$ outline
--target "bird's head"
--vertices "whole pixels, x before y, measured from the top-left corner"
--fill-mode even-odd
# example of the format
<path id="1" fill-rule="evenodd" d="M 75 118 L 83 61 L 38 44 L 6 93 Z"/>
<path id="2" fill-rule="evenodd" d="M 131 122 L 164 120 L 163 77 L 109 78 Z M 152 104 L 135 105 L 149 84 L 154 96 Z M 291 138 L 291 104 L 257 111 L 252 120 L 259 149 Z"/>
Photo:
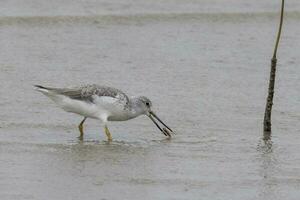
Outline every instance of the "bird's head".
<path id="1" fill-rule="evenodd" d="M 161 132 L 165 135 L 171 137 L 171 134 L 169 134 L 174 132 L 153 112 L 152 107 L 152 103 L 149 98 L 148 98 L 144 96 L 140 96 L 139 98 L 138 96 L 138 100 L 141 110 L 142 108 L 142 113 L 148 116 Z M 159 121 L 164 127 L 162 129 L 159 125 L 155 120 L 155 119 Z"/>
<path id="2" fill-rule="evenodd" d="M 141 96 L 137 98 L 138 100 L 138 104 L 143 114 L 148 115 L 150 114 L 152 106 L 152 103 L 149 98 L 148 98 L 144 96 Z"/>

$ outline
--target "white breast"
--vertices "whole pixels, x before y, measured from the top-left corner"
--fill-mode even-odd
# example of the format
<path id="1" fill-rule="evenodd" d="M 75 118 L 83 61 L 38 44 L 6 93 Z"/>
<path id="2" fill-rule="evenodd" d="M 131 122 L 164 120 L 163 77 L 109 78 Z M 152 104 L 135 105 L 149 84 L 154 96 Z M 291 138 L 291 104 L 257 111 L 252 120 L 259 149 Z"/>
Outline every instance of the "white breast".
<path id="1" fill-rule="evenodd" d="M 68 112 L 76 113 L 77 114 L 87 117 L 92 118 L 96 118 L 100 119 L 101 115 L 101 113 L 104 114 L 103 111 L 99 110 L 99 109 L 95 104 L 83 101 L 72 99 L 68 97 L 63 96 L 61 99 L 61 101 L 56 102 L 61 108 Z"/>
<path id="2" fill-rule="evenodd" d="M 123 102 L 116 98 L 105 96 L 100 96 L 102 97 L 97 96 L 93 96 L 93 101 L 98 108 L 102 112 L 106 114 L 107 118 L 107 120 L 112 121 L 121 121 L 128 120 L 129 118 L 129 112 L 127 108 L 126 110 L 126 105 L 123 104 Z"/>

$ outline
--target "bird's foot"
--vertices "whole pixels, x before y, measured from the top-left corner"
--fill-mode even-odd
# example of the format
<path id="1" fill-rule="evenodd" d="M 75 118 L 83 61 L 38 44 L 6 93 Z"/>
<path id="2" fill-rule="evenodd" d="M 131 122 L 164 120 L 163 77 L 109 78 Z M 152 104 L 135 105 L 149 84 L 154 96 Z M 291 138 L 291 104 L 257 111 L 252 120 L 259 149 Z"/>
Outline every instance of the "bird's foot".
<path id="1" fill-rule="evenodd" d="M 76 138 L 80 141 L 83 141 L 83 135 L 81 135 Z"/>
<path id="2" fill-rule="evenodd" d="M 105 131 L 107 138 L 108 142 L 112 142 L 112 137 L 110 132 L 107 126 L 105 126 Z"/>
<path id="3" fill-rule="evenodd" d="M 84 134 L 83 129 L 83 125 L 81 124 L 77 127 L 79 128 L 80 134 L 77 138 L 82 141 L 83 139 Z"/>

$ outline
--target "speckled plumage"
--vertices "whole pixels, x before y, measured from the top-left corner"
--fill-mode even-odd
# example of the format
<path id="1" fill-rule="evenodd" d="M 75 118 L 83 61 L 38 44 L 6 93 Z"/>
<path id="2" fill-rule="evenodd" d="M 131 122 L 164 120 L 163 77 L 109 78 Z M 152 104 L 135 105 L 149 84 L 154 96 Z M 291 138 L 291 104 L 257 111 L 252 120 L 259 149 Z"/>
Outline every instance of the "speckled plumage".
<path id="1" fill-rule="evenodd" d="M 87 117 L 100 119 L 104 122 L 109 121 L 122 121 L 134 118 L 146 112 L 148 107 L 152 104 L 148 98 L 143 96 L 139 97 L 135 97 L 129 98 L 125 93 L 118 89 L 110 87 L 105 86 L 101 86 L 94 84 L 89 85 L 84 85 L 79 87 L 67 88 L 57 88 L 45 87 L 36 85 L 37 89 L 50 98 L 58 105 L 63 109 L 68 112 L 72 112 Z M 148 101 L 149 106 L 144 105 Z"/>
<path id="2" fill-rule="evenodd" d="M 141 115 L 147 115 L 166 136 L 170 136 L 169 132 L 162 128 L 154 121 L 153 116 L 155 118 L 171 131 L 154 113 L 151 109 L 152 103 L 147 97 L 143 96 L 129 98 L 125 93 L 118 89 L 110 87 L 93 84 L 70 88 L 54 88 L 35 85 L 39 91 L 54 101 L 61 108 L 66 111 L 78 114 L 84 117 L 79 126 L 80 134 L 81 139 L 83 135 L 83 124 L 87 118 L 92 118 L 101 120 L 104 124 L 106 134 L 109 140 L 111 140 L 111 135 L 107 127 L 107 121 L 123 121 L 131 119 Z"/>
<path id="3" fill-rule="evenodd" d="M 80 100 L 84 101 L 93 102 L 94 100 L 95 95 L 101 97 L 105 96 L 115 98 L 119 100 L 121 104 L 128 105 L 129 103 L 129 99 L 127 95 L 125 93 L 118 89 L 110 87 L 105 86 L 101 86 L 94 84 L 89 84 L 78 87 L 70 88 L 45 88 L 52 91 L 58 94 L 64 95 L 72 99 Z"/>

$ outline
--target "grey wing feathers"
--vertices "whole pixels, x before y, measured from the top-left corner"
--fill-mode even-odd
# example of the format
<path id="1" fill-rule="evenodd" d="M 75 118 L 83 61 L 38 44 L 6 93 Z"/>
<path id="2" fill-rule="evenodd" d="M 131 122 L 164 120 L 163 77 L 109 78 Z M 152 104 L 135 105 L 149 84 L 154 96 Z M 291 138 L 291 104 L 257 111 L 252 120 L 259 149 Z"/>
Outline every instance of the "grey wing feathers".
<path id="1" fill-rule="evenodd" d="M 86 85 L 81 87 L 75 88 L 48 88 L 42 87 L 44 88 L 53 91 L 53 92 L 67 96 L 73 99 L 83 100 L 86 101 L 93 102 L 93 96 L 96 95 L 101 97 L 102 96 L 106 96 L 110 97 L 115 98 L 127 104 L 129 103 L 129 99 L 126 94 L 119 90 L 111 87 L 103 86 L 99 86 L 94 84 L 92 85 Z"/>

